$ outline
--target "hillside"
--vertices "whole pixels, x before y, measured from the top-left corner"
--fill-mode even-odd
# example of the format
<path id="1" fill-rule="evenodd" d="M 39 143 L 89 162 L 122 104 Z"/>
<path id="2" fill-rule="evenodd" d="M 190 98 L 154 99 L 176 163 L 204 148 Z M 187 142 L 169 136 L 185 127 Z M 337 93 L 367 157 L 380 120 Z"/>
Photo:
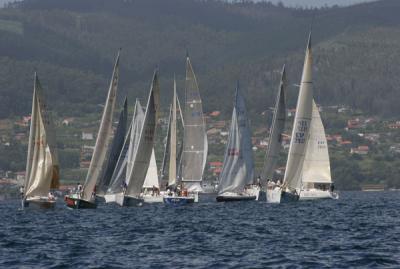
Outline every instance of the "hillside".
<path id="1" fill-rule="evenodd" d="M 131 97 L 142 97 L 149 84 L 152 71 L 157 64 L 160 68 L 163 93 L 169 97 L 172 74 L 177 73 L 180 89 L 182 85 L 185 50 L 189 49 L 202 92 L 206 111 L 217 109 L 230 111 L 230 102 L 221 105 L 217 100 L 222 98 L 230 100 L 236 80 L 240 79 L 252 108 L 252 113 L 257 113 L 272 104 L 278 78 L 277 71 L 287 63 L 290 83 L 298 83 L 301 67 L 305 42 L 312 15 L 315 15 L 314 35 L 316 67 L 315 81 L 318 101 L 323 104 L 347 104 L 366 111 L 391 116 L 398 115 L 400 111 L 396 101 L 400 95 L 398 77 L 399 43 L 400 3 L 392 0 L 363 4 L 345 8 L 336 8 L 313 11 L 277 7 L 267 3 L 247 3 L 229 4 L 215 1 L 159 0 L 134 1 L 80 0 L 27 0 L 0 11 L 0 118 L 28 113 L 32 89 L 32 72 L 37 70 L 47 88 L 56 112 L 62 115 L 92 111 L 104 98 L 116 50 L 122 46 L 121 99 L 126 93 Z M 293 91 L 289 96 L 292 101 L 297 97 Z"/>
<path id="2" fill-rule="evenodd" d="M 217 122 L 230 118 L 234 88 L 238 79 L 246 95 L 253 131 L 264 129 L 271 119 L 271 113 L 263 114 L 274 102 L 282 65 L 286 64 L 289 83 L 288 93 L 289 107 L 294 108 L 298 88 L 291 85 L 299 83 L 304 56 L 304 48 L 311 21 L 314 15 L 313 35 L 315 98 L 323 106 L 343 105 L 353 109 L 345 116 L 334 113 L 322 113 L 327 133 L 354 144 L 345 146 L 338 140 L 330 144 L 333 176 L 341 189 L 357 189 L 363 183 L 377 183 L 400 188 L 400 181 L 392 177 L 400 173 L 400 165 L 396 151 L 400 152 L 399 132 L 378 121 L 386 120 L 392 123 L 399 119 L 400 79 L 398 75 L 400 58 L 400 1 L 387 0 L 340 8 L 336 7 L 311 10 L 288 8 L 267 3 L 228 3 L 219 1 L 171 0 L 27 0 L 0 10 L 0 121 L 0 127 L 11 125 L 30 113 L 34 71 L 38 72 L 57 122 L 58 139 L 63 179 L 71 180 L 83 179 L 85 171 L 80 165 L 87 156 L 82 157 L 82 146 L 95 142 L 81 141 L 82 132 L 96 133 L 116 51 L 122 46 L 119 102 L 127 94 L 131 105 L 136 97 L 144 100 L 154 68 L 158 65 L 161 76 L 162 109 L 166 112 L 172 93 L 172 76 L 177 75 L 179 95 L 183 96 L 185 53 L 189 51 L 199 84 L 205 111 L 222 110 Z M 27 126 L 14 124 L 12 128 L 0 130 L 0 170 L 24 171 Z M 213 137 L 208 161 L 221 161 L 224 149 L 224 137 Z M 372 117 L 379 122 L 359 129 L 344 131 L 345 123 L 361 116 L 367 119 Z M 367 156 L 350 155 L 352 148 L 368 145 L 370 150 Z M 257 170 L 262 164 L 264 151 L 260 150 L 256 153 Z M 71 126 L 61 126 L 61 120 L 72 117 L 75 121 Z M 260 143 L 268 134 L 264 130 L 253 137 Z M 379 141 L 370 141 L 359 136 L 360 132 L 366 136 L 380 136 Z M 286 155 L 282 154 L 282 166 Z M 162 149 L 157 147 L 159 156 Z M 159 145 L 162 140 L 160 132 Z"/>

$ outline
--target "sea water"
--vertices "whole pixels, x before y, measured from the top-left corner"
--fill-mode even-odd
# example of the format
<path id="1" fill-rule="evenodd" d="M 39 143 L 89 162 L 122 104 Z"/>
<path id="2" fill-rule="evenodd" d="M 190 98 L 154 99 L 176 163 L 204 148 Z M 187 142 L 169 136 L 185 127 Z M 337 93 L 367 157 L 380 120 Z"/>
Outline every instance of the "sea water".
<path id="1" fill-rule="evenodd" d="M 340 192 L 340 200 L 307 201 L 289 204 L 268 204 L 264 202 L 239 202 L 217 203 L 212 196 L 197 204 L 180 207 L 172 207 L 160 204 L 131 208 L 102 204 L 95 210 L 71 210 L 66 208 L 61 199 L 54 210 L 21 210 L 19 200 L 0 201 L 0 268 L 210 268 L 385 268 L 400 268 L 400 192 Z"/>

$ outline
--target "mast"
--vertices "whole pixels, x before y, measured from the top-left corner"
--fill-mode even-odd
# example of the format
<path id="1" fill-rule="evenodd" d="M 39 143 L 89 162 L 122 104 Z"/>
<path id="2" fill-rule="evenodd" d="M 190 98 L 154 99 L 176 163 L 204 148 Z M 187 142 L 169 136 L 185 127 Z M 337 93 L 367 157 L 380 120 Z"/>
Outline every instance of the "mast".
<path id="1" fill-rule="evenodd" d="M 310 32 L 305 58 L 301 82 L 297 104 L 291 140 L 284 178 L 284 184 L 290 191 L 299 190 L 301 187 L 301 174 L 307 143 L 309 138 L 310 126 L 312 114 L 313 91 L 312 84 L 312 61 L 311 38 L 311 32 Z"/>
<path id="2" fill-rule="evenodd" d="M 112 127 L 114 110 L 117 91 L 118 82 L 119 78 L 119 61 L 120 51 L 118 51 L 109 88 L 107 97 L 103 112 L 102 118 L 99 129 L 93 154 L 86 178 L 83 189 L 82 194 L 82 199 L 88 201 L 92 200 L 92 195 L 96 184 L 101 176 L 102 176 L 104 167 L 107 160 L 107 154 L 110 142 L 111 142 L 110 138 L 112 134 Z"/>
<path id="3" fill-rule="evenodd" d="M 286 115 L 285 91 L 286 83 L 286 76 L 285 65 L 283 67 L 281 75 L 281 79 L 278 93 L 276 99 L 273 118 L 269 136 L 269 141 L 262 173 L 261 182 L 262 185 L 265 185 L 267 180 L 271 180 L 273 177 L 275 168 L 278 160 L 282 139 L 282 135 L 284 130 Z"/>
<path id="4" fill-rule="evenodd" d="M 127 179 L 128 183 L 126 195 L 131 196 L 136 196 L 140 195 L 144 182 L 149 165 L 152 151 L 154 144 L 155 131 L 157 122 L 157 118 L 159 107 L 159 90 L 158 73 L 157 69 L 154 73 L 150 91 L 143 123 L 141 130 L 137 149 L 132 162 L 132 169 Z"/>
<path id="5" fill-rule="evenodd" d="M 171 103 L 169 110 L 168 124 L 167 129 L 167 133 L 164 150 L 161 168 L 160 171 L 162 181 L 163 179 L 164 181 L 165 177 L 167 169 L 167 163 L 169 158 L 170 140 L 170 134 L 171 130 L 170 130 L 172 111 L 172 105 Z"/>
<path id="6" fill-rule="evenodd" d="M 182 167 L 182 180 L 189 190 L 201 190 L 200 182 L 202 181 L 203 174 L 206 163 L 208 149 L 208 145 L 203 114 L 202 103 L 196 78 L 188 55 L 187 54 L 186 63 L 185 99 L 184 118 L 184 133 L 183 144 Z"/>

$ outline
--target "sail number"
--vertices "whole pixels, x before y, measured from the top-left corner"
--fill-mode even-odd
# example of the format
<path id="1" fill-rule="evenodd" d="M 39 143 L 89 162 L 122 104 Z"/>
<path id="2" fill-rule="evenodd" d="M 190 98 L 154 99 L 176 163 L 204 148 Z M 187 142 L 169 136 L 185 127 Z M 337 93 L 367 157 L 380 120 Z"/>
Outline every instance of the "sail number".
<path id="1" fill-rule="evenodd" d="M 308 128 L 308 122 L 304 120 L 300 120 L 297 124 L 297 129 L 295 134 L 295 138 L 294 142 L 298 144 L 304 144 L 305 142 L 305 133 L 307 132 Z"/>

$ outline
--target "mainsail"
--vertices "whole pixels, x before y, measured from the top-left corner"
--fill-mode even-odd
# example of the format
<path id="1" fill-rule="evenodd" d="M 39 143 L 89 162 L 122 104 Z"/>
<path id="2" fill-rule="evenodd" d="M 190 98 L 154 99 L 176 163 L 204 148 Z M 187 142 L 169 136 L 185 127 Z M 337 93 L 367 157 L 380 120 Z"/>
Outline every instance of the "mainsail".
<path id="1" fill-rule="evenodd" d="M 278 160 L 281 144 L 282 134 L 284 130 L 286 115 L 285 91 L 286 83 L 286 76 L 285 67 L 283 67 L 281 76 L 281 80 L 278 93 L 276 100 L 273 118 L 272 123 L 270 130 L 269 140 L 268 147 L 262 173 L 261 182 L 264 186 L 267 180 L 272 180 L 274 172 Z"/>
<path id="2" fill-rule="evenodd" d="M 233 111 L 231 124 L 228 141 L 226 149 L 222 171 L 220 177 L 218 188 L 218 193 L 221 194 L 227 192 L 242 192 L 246 184 L 253 183 L 254 163 L 252 154 L 250 130 L 248 122 L 244 99 L 240 92 L 239 87 L 237 87 L 236 92 L 235 105 Z"/>
<path id="3" fill-rule="evenodd" d="M 96 184 L 102 175 L 103 175 L 107 159 L 107 153 L 109 149 L 109 145 L 111 141 L 112 129 L 113 117 L 118 83 L 119 77 L 119 51 L 115 63 L 111 81 L 109 87 L 107 99 L 105 104 L 96 142 L 93 154 L 86 178 L 83 189 L 82 198 L 88 201 L 92 200 L 92 195 Z"/>
<path id="4" fill-rule="evenodd" d="M 184 119 L 184 136 L 182 162 L 182 173 L 181 171 L 182 180 L 188 189 L 191 190 L 202 188 L 198 185 L 202 180 L 204 168 L 205 168 L 208 149 L 208 145 L 205 124 L 203 116 L 202 103 L 196 78 L 191 65 L 189 57 L 187 55 L 186 64 L 185 98 Z"/>
<path id="5" fill-rule="evenodd" d="M 312 61 L 311 38 L 311 34 L 310 32 L 305 58 L 302 77 L 296 110 L 290 146 L 284 179 L 284 183 L 291 191 L 301 189 L 301 175 L 307 144 L 309 138 L 310 126 L 312 115 L 313 90 L 312 85 Z"/>
<path id="6" fill-rule="evenodd" d="M 132 168 L 130 171 L 129 178 L 127 178 L 127 185 L 126 195 L 131 196 L 137 196 L 141 193 L 144 182 L 149 165 L 154 143 L 154 138 L 157 121 L 157 116 L 159 108 L 159 90 L 158 73 L 155 71 L 152 82 L 150 91 L 143 123 L 141 130 L 137 149 L 132 161 Z"/>
<path id="7" fill-rule="evenodd" d="M 176 98 L 177 100 L 176 87 L 176 82 L 174 78 L 174 89 L 171 112 L 172 112 L 170 122 L 170 137 L 169 135 L 170 140 L 169 147 L 170 145 L 169 154 L 169 174 L 168 185 L 172 185 L 176 184 L 177 174 L 177 150 L 176 152 L 177 146 L 177 105 Z"/>
<path id="8" fill-rule="evenodd" d="M 114 136 L 109 155 L 106 167 L 102 177 L 99 183 L 99 190 L 104 193 L 107 189 L 110 183 L 112 175 L 115 169 L 120 153 L 124 144 L 124 140 L 126 132 L 127 124 L 128 109 L 127 104 L 127 99 L 126 97 L 123 106 L 123 108 L 120 114 L 118 124 Z"/>
<path id="9" fill-rule="evenodd" d="M 150 162 L 145 179 L 143 186 L 143 188 L 152 188 L 153 186 L 158 188 L 160 187 L 159 184 L 158 173 L 156 161 L 155 156 L 155 154 L 154 147 L 151 154 Z"/>
<path id="10" fill-rule="evenodd" d="M 302 170 L 302 181 L 303 185 L 307 185 L 307 183 L 331 183 L 331 177 L 330 164 L 327 141 L 323 124 L 317 106 L 313 100 L 312 107 L 312 119 L 311 123 L 309 140 L 307 146 L 305 157 Z"/>
<path id="11" fill-rule="evenodd" d="M 55 139 L 55 133 L 52 121 L 50 115 L 47 110 L 47 106 L 44 98 L 39 80 L 35 72 L 34 81 L 34 91 L 33 95 L 31 119 L 30 132 L 28 147 L 25 182 L 24 187 L 24 198 L 33 197 L 47 197 L 53 180 L 58 180 L 58 160 Z"/>

